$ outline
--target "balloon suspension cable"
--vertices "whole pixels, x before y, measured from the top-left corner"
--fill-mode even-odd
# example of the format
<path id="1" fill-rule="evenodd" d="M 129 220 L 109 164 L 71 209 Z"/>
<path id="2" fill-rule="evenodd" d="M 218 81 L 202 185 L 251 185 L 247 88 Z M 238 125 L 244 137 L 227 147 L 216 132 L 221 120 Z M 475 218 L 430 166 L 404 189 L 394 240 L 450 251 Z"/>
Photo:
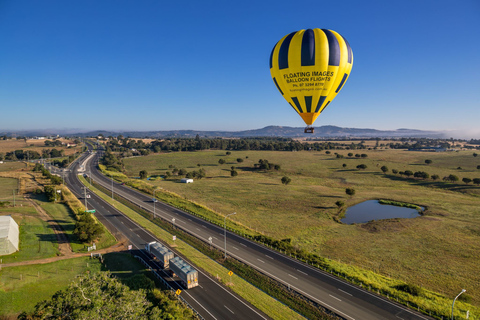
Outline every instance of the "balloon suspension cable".
<path id="1" fill-rule="evenodd" d="M 308 126 L 307 126 L 304 131 L 304 133 L 314 133 L 314 127 Z"/>

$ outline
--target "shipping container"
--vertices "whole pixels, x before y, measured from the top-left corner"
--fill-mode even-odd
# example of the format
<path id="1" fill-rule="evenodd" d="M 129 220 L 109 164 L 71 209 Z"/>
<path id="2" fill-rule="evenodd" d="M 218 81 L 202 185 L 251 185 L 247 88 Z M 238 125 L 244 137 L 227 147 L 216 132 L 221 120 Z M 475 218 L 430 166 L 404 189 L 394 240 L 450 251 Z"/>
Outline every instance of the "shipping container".
<path id="1" fill-rule="evenodd" d="M 178 276 L 181 280 L 183 286 L 188 289 L 198 286 L 198 271 L 194 269 L 186 262 L 179 257 L 176 257 L 170 260 L 170 270 L 172 271 L 172 275 Z"/>
<path id="2" fill-rule="evenodd" d="M 154 259 L 160 263 L 163 268 L 168 268 L 170 260 L 174 258 L 174 254 L 170 251 L 164 246 L 157 242 L 150 242 L 152 243 L 147 243 L 145 246 L 145 250 L 151 254 Z"/>

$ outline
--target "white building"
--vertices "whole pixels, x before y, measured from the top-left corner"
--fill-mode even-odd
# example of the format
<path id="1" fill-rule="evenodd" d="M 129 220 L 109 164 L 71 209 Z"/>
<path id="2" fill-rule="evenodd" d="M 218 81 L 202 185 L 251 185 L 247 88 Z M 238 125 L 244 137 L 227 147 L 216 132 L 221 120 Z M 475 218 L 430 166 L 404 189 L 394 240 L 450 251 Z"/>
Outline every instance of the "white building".
<path id="1" fill-rule="evenodd" d="M 193 179 L 183 178 L 181 179 L 181 183 L 193 183 Z"/>
<path id="2" fill-rule="evenodd" d="M 0 255 L 7 255 L 15 252 L 19 250 L 19 229 L 18 225 L 11 216 L 0 216 Z"/>

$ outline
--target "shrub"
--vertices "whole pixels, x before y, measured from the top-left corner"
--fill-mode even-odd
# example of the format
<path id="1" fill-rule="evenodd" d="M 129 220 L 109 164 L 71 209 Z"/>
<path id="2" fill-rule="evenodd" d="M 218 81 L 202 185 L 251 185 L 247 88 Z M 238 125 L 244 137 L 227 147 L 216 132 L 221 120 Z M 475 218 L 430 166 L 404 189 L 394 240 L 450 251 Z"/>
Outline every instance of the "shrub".
<path id="1" fill-rule="evenodd" d="M 355 195 L 355 191 L 356 192 L 354 188 L 346 188 L 346 189 L 345 191 L 347 195 L 351 196 Z"/>
<path id="2" fill-rule="evenodd" d="M 395 289 L 409 293 L 415 296 L 419 296 L 421 295 L 423 291 L 422 288 L 414 284 L 400 284 L 402 285 L 398 285 L 394 286 Z"/>
<path id="3" fill-rule="evenodd" d="M 283 176 L 281 180 L 282 184 L 287 185 L 291 182 L 291 178 L 290 178 L 286 176 Z"/>

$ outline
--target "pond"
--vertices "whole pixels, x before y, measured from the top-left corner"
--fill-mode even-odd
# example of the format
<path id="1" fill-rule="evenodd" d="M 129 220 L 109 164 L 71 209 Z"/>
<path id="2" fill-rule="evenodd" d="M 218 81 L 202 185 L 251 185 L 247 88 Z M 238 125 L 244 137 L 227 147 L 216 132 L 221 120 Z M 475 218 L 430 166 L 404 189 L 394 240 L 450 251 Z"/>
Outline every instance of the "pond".
<path id="1" fill-rule="evenodd" d="M 340 222 L 347 224 L 360 223 L 364 223 L 368 222 L 372 220 L 376 220 L 398 218 L 414 218 L 420 216 L 419 212 L 415 209 L 390 205 L 386 205 L 380 204 L 378 200 L 370 200 L 358 204 L 347 209 L 345 216 Z"/>

